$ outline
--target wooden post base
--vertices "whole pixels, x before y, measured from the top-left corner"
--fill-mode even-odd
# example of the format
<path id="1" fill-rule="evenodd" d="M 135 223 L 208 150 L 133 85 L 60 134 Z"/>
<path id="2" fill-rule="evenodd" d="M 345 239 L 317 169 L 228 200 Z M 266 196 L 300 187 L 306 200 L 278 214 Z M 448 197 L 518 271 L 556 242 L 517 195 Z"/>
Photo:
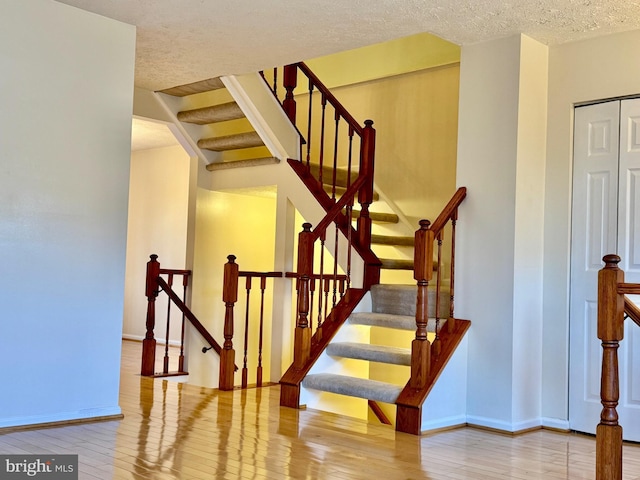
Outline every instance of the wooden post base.
<path id="1" fill-rule="evenodd" d="M 141 374 L 143 376 L 153 376 L 155 372 L 155 363 L 156 343 L 156 339 L 143 339 L 142 357 Z"/>
<path id="2" fill-rule="evenodd" d="M 234 386 L 235 355 L 235 350 L 231 349 L 222 349 L 220 356 L 220 366 L 219 385 L 219 389 L 226 391 L 233 390 Z"/>
<path id="3" fill-rule="evenodd" d="M 410 384 L 411 388 L 424 388 L 430 369 L 430 352 L 431 354 L 430 343 L 428 340 L 420 340 L 416 339 L 412 341 L 411 375 Z"/>
<path id="4" fill-rule="evenodd" d="M 396 431 L 416 435 L 421 435 L 421 407 L 411 407 L 403 405 L 397 405 L 396 422 Z"/>
<path id="5" fill-rule="evenodd" d="M 294 341 L 294 367 L 301 370 L 309 360 L 311 348 L 311 329 L 309 328 L 296 327 Z"/>
<path id="6" fill-rule="evenodd" d="M 294 385 L 281 383 L 280 407 L 281 406 L 293 408 L 299 408 L 300 395 L 300 385 Z"/>
<path id="7" fill-rule="evenodd" d="M 622 480 L 622 427 L 619 425 L 613 426 L 609 425 L 599 424 L 596 431 L 596 480 Z"/>

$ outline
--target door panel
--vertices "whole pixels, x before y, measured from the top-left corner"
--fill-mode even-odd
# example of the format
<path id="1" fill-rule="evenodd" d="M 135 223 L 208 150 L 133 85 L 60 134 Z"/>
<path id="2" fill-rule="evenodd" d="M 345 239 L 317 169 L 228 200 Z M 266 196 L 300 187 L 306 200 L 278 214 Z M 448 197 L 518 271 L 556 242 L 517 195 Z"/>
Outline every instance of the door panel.
<path id="1" fill-rule="evenodd" d="M 594 434 L 601 410 L 600 397 L 600 369 L 601 347 L 597 335 L 597 274 L 602 265 L 602 256 L 617 249 L 617 231 L 619 116 L 619 102 L 580 107 L 575 110 L 572 231 L 570 325 L 570 425 L 572 429 Z"/>

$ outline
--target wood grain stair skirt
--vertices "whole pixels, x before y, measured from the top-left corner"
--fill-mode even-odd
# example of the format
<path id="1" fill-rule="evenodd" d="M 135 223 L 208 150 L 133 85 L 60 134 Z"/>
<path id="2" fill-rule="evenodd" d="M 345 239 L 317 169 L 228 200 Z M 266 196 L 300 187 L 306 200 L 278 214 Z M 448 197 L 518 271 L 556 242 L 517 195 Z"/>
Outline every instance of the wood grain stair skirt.
<path id="1" fill-rule="evenodd" d="M 322 355 L 328 356 L 339 363 L 344 358 L 390 365 L 406 366 L 406 377 L 401 380 L 402 385 L 324 371 L 320 368 L 312 367 L 301 384 L 302 388 L 361 398 L 391 404 L 395 403 L 405 388 L 404 383 L 410 375 L 411 349 L 387 345 L 333 340 L 327 347 Z M 340 333 L 341 337 L 350 337 L 345 329 L 364 326 L 413 332 L 416 330 L 416 301 L 417 287 L 410 285 L 394 285 L 378 284 L 371 288 L 372 311 L 352 313 L 348 318 Z M 435 313 L 436 294 L 435 289 L 429 289 L 428 331 L 434 336 L 436 326 Z M 439 311 L 444 316 L 448 315 L 450 299 L 448 291 L 442 290 L 440 297 Z M 433 383 L 446 363 L 446 358 L 444 362 L 434 362 L 435 370 L 430 373 Z M 439 321 L 440 332 L 449 330 L 446 318 Z M 317 365 L 326 364 L 321 358 Z M 467 328 L 463 328 L 460 337 L 464 335 Z M 449 340 L 459 343 L 461 338 Z"/>
<path id="2" fill-rule="evenodd" d="M 235 101 L 223 101 L 217 104 L 218 98 L 227 98 L 222 95 L 215 95 L 211 92 L 226 90 L 223 83 L 219 78 L 215 78 L 163 90 L 159 93 L 187 99 L 182 102 L 186 105 L 205 105 L 194 108 L 186 108 L 175 113 L 178 121 L 184 124 L 198 125 L 202 127 L 194 139 L 199 149 L 220 153 L 219 160 L 208 164 L 206 168 L 210 171 L 220 170 L 230 168 L 240 168 L 278 163 L 279 159 L 271 156 L 264 143 L 258 134 L 251 126 L 241 109 Z M 186 130 L 190 132 L 196 132 L 192 129 Z M 224 134 L 215 132 L 227 132 Z"/>

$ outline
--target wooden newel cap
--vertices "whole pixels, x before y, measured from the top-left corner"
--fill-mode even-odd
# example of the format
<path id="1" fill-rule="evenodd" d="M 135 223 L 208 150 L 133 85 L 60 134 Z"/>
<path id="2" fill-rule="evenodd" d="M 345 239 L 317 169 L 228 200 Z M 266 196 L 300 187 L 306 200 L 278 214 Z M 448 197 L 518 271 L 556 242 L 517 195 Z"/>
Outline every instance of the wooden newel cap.
<path id="1" fill-rule="evenodd" d="M 603 268 L 617 268 L 618 263 L 620 263 L 621 259 L 618 255 L 614 254 L 608 254 L 603 257 L 603 261 L 605 262 L 605 267 Z"/>
<path id="2" fill-rule="evenodd" d="M 227 258 L 229 263 L 235 263 L 235 261 L 237 257 L 235 255 L 231 254 L 227 256 Z"/>
<path id="3" fill-rule="evenodd" d="M 153 262 L 156 262 L 157 261 L 158 255 L 156 254 L 151 254 L 150 256 L 150 260 Z"/>
<path id="4" fill-rule="evenodd" d="M 365 127 L 372 127 L 373 123 L 374 123 L 373 120 L 369 119 L 367 119 L 366 121 L 365 119 L 364 125 L 365 123 Z"/>
<path id="5" fill-rule="evenodd" d="M 303 231 L 306 232 L 310 232 L 311 230 L 312 224 L 307 222 L 306 222 L 302 225 L 303 227 Z"/>
<path id="6" fill-rule="evenodd" d="M 430 227 L 431 223 L 430 221 L 426 219 L 423 219 L 419 221 L 419 223 L 421 230 L 426 230 Z"/>

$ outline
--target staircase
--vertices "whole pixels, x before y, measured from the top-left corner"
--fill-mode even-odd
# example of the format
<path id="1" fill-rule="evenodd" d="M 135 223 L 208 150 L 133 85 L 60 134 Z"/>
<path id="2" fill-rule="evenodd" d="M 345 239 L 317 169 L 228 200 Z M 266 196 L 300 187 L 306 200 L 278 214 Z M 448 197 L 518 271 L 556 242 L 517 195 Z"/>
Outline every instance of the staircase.
<path id="1" fill-rule="evenodd" d="M 368 208 L 383 196 L 374 190 L 373 167 L 375 133 L 371 120 L 359 125 L 303 63 L 285 67 L 282 77 L 285 91 L 281 109 L 291 121 L 299 135 L 300 151 L 296 158 L 275 153 L 276 142 L 253 120 L 246 99 L 236 102 L 225 88 L 225 80 L 211 79 L 165 90 L 157 94 L 194 150 L 213 174 L 222 169 L 279 163 L 284 157 L 327 215 L 314 225 L 306 224 L 298 239 L 298 267 L 296 273 L 298 294 L 293 363 L 281 379 L 281 405 L 299 408 L 301 401 L 301 390 L 329 392 L 397 405 L 396 430 L 416 434 L 421 433 L 423 403 L 469 327 L 469 321 L 456 319 L 453 314 L 453 285 L 455 230 L 458 208 L 466 194 L 464 187 L 458 191 L 434 223 L 424 222 L 414 236 L 377 232 L 372 234 L 372 223 L 401 225 L 401 215 L 386 208 Z M 325 357 L 381 365 L 393 365 L 406 370 L 396 385 L 363 376 L 347 376 L 320 368 Z M 408 336 L 405 347 L 348 341 L 349 330 L 354 328 L 406 332 Z M 301 71 L 308 79 L 308 126 L 297 122 L 294 91 Z M 417 285 L 380 285 L 380 269 L 407 271 L 407 283 L 417 280 Z M 406 252 L 405 258 L 378 258 L 372 249 L 389 247 Z M 449 270 L 443 269 L 442 240 L 446 225 L 452 250 L 447 258 Z M 325 138 L 325 109 L 330 109 L 326 117 L 335 120 L 335 144 Z M 360 285 L 352 285 L 352 258 L 362 262 Z M 311 118 L 322 110 L 320 132 L 312 131 Z M 371 310 L 354 313 L 366 300 L 370 290 Z M 346 132 L 347 138 L 338 142 L 338 130 Z M 429 284 L 435 271 L 437 280 Z M 275 85 L 272 92 L 279 98 Z"/>

